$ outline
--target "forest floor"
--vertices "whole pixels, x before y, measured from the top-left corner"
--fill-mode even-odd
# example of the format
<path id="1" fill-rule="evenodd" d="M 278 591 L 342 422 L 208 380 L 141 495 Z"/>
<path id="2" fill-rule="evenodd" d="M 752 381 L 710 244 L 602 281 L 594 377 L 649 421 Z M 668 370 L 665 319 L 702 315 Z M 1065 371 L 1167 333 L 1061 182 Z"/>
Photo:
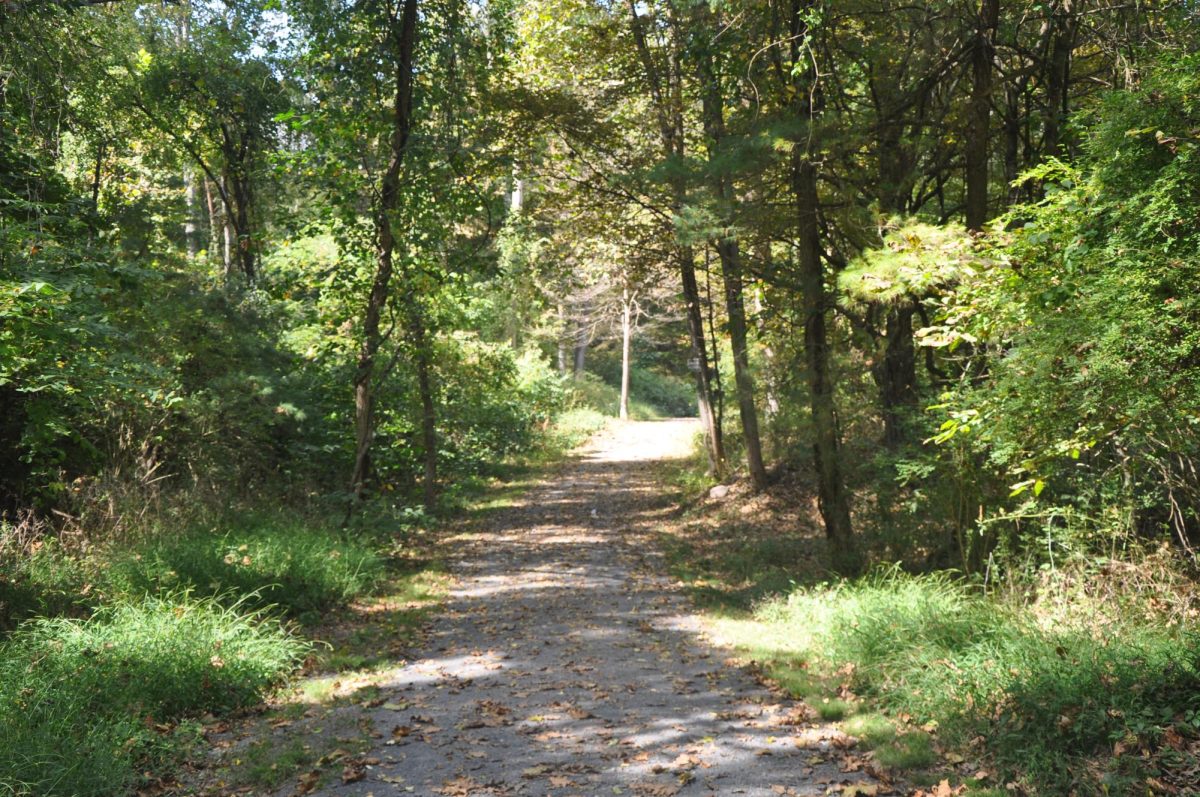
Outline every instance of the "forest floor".
<path id="1" fill-rule="evenodd" d="M 450 529 L 436 544 L 453 580 L 423 641 L 405 658 L 381 662 L 360 676 L 344 676 L 322 688 L 301 687 L 296 694 L 322 697 L 326 708 L 300 702 L 259 725 L 271 743 L 242 732 L 217 740 L 223 758 L 248 758 L 266 745 L 273 752 L 258 764 L 288 778 L 265 792 L 250 785 L 231 790 L 241 793 L 345 795 L 649 795 L 872 795 L 892 792 L 865 775 L 852 738 L 730 658 L 705 638 L 702 624 L 681 584 L 666 576 L 667 562 L 656 541 L 678 508 L 660 482 L 663 464 L 689 456 L 697 427 L 688 420 L 614 424 L 550 475 L 515 497 L 502 498 Z M 289 750 L 306 750 L 293 763 L 305 771 L 285 774 Z M 325 747 L 314 762 L 316 739 Z"/>

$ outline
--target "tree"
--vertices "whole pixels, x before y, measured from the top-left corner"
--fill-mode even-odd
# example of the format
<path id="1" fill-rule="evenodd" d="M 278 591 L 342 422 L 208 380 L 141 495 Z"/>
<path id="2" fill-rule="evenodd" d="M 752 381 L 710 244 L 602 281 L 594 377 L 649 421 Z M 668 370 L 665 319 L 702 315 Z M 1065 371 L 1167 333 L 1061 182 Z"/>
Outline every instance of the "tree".
<path id="1" fill-rule="evenodd" d="M 790 6 L 786 6 L 788 56 L 786 84 L 781 87 L 781 95 L 790 97 L 790 109 L 797 119 L 805 122 L 791 142 L 790 180 L 797 219 L 797 267 L 800 290 L 814 440 L 813 449 L 818 478 L 819 508 L 838 567 L 851 570 L 858 567 L 850 515 L 850 500 L 843 475 L 840 451 L 840 433 L 830 366 L 830 354 L 826 323 L 830 305 L 826 288 L 819 216 L 820 204 L 811 130 L 820 114 L 821 89 L 817 72 L 806 46 L 820 20 L 818 7 L 802 0 L 790 0 Z"/>
<path id="2" fill-rule="evenodd" d="M 679 24 L 669 3 L 667 24 L 668 38 L 660 58 L 651 50 L 647 33 L 648 24 L 633 1 L 628 0 L 632 38 L 657 124 L 663 160 L 670 168 L 669 182 L 673 215 L 678 216 L 688 204 L 688 188 L 686 178 L 679 168 L 686 153 L 683 100 L 682 47 Z M 695 376 L 700 418 L 703 427 L 710 469 L 719 475 L 724 469 L 724 448 L 713 400 L 713 376 L 704 329 L 700 291 L 696 276 L 695 251 L 687 242 L 676 242 L 674 256 L 679 271 L 691 346 L 693 372 Z"/>

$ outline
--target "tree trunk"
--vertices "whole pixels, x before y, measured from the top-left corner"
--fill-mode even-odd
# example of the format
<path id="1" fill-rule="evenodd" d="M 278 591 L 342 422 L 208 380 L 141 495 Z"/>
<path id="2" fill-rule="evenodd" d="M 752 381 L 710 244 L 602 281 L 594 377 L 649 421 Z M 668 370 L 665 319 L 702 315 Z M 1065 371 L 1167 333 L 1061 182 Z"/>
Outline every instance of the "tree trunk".
<path id="1" fill-rule="evenodd" d="M 792 184 L 798 216 L 800 285 L 808 384 L 814 437 L 813 453 L 818 477 L 819 507 L 837 567 L 853 570 L 856 565 L 848 495 L 841 470 L 840 441 L 833 382 L 830 373 L 826 321 L 827 300 L 825 290 L 819 227 L 817 218 L 818 202 L 815 167 L 797 146 L 792 169 Z"/>
<path id="2" fill-rule="evenodd" d="M 198 256 L 201 246 L 198 219 L 198 198 L 197 177 L 192 169 L 185 169 L 184 173 L 185 197 L 185 209 L 184 236 L 189 259 L 193 260 Z"/>
<path id="3" fill-rule="evenodd" d="M 831 548 L 834 567 L 840 570 L 854 572 L 860 565 L 853 536 L 849 506 L 849 496 L 841 469 L 840 442 L 826 326 L 827 301 L 820 230 L 816 167 L 809 156 L 807 138 L 798 138 L 793 145 L 790 176 L 797 217 L 798 264 L 810 404 L 814 437 L 813 453 L 818 479 L 819 508 Z M 805 0 L 791 0 L 790 45 L 793 102 L 798 118 L 812 121 L 816 113 L 810 98 L 816 76 L 800 48 L 809 32 L 805 12 L 807 8 Z"/>
<path id="4" fill-rule="evenodd" d="M 875 377 L 879 386 L 884 423 L 884 443 L 895 446 L 904 440 L 904 410 L 916 404 L 916 361 L 913 337 L 913 318 L 916 308 L 913 302 L 907 300 L 902 304 L 888 309 L 887 315 L 884 353 L 875 367 Z"/>
<path id="5" fill-rule="evenodd" d="M 585 306 L 580 308 L 581 315 L 575 319 L 576 327 L 574 337 L 573 360 L 573 378 L 581 379 L 585 371 L 587 349 L 589 344 L 588 312 L 589 308 Z"/>
<path id="6" fill-rule="evenodd" d="M 708 358 L 700 295 L 696 276 L 694 251 L 692 247 L 676 240 L 675 255 L 679 270 L 691 351 L 690 363 L 695 379 L 698 407 L 711 473 L 720 474 L 724 467 L 724 453 L 720 430 L 713 411 L 711 383 L 712 375 Z M 650 94 L 651 105 L 657 118 L 663 157 L 669 161 L 682 161 L 685 153 L 682 123 L 682 95 L 678 72 L 678 52 L 671 55 L 673 67 L 669 86 L 665 87 L 648 45 L 636 0 L 628 0 L 633 38 Z M 681 175 L 670 178 L 673 212 L 678 214 L 687 202 L 686 178 Z"/>
<path id="7" fill-rule="evenodd" d="M 97 144 L 92 180 L 91 191 L 91 204 L 93 213 L 99 213 L 98 201 L 101 189 L 101 185 L 103 169 L 103 165 L 107 149 L 105 141 L 102 141 Z"/>
<path id="8" fill-rule="evenodd" d="M 438 456 L 437 419 L 433 380 L 433 355 L 426 322 L 419 298 L 410 294 L 408 328 L 409 338 L 414 350 L 414 363 L 416 368 L 419 398 L 422 411 L 421 421 L 423 456 L 423 505 L 427 512 L 431 512 L 436 508 L 437 490 Z"/>
<path id="9" fill-rule="evenodd" d="M 257 277 L 256 268 L 256 256 L 251 233 L 250 210 L 252 200 L 249 179 L 244 173 L 234 180 L 236 215 L 235 231 L 237 236 L 237 253 L 239 267 L 247 284 L 252 284 Z"/>
<path id="10" fill-rule="evenodd" d="M 754 488 L 761 490 L 767 486 L 767 476 L 763 461 L 754 383 L 749 364 L 742 267 L 738 242 L 734 237 L 721 237 L 715 242 L 722 271 L 734 370 L 735 388 L 749 472 Z M 697 56 L 705 133 L 709 141 L 709 174 L 710 186 L 719 208 L 726 213 L 732 200 L 732 191 L 729 180 L 719 164 L 719 155 L 726 135 L 723 108 L 723 96 L 709 42 L 699 42 Z M 700 36 L 712 36 L 718 28 L 707 3 L 697 6 L 699 19 L 696 28 Z"/>
<path id="11" fill-rule="evenodd" d="M 749 362 L 743 288 L 736 242 L 726 241 L 718 245 L 718 251 L 731 250 L 721 255 L 724 277 L 729 330 L 734 368 L 735 386 L 750 476 L 756 489 L 765 489 L 768 481 L 763 459 L 755 398 L 755 388 Z"/>
<path id="12" fill-rule="evenodd" d="M 220 248 L 220 236 L 218 218 L 211 185 L 209 179 L 203 178 L 208 222 L 208 239 L 209 258 L 213 257 Z"/>
<path id="13" fill-rule="evenodd" d="M 965 149 L 966 171 L 966 198 L 965 219 L 968 230 L 981 230 L 988 217 L 989 152 L 991 101 L 995 52 L 994 38 L 999 16 L 999 0 L 981 0 L 972 53 L 972 88 L 968 112 L 969 116 Z"/>
<path id="14" fill-rule="evenodd" d="M 631 358 L 631 349 L 633 330 L 633 321 L 632 316 L 634 299 L 626 288 L 623 292 L 622 303 L 622 354 L 621 387 L 619 410 L 619 418 L 626 421 L 629 417 L 629 398 Z"/>
<path id="15" fill-rule="evenodd" d="M 1006 102 L 1003 126 L 1004 132 L 1004 176 L 1006 187 L 1006 205 L 1016 204 L 1020 198 L 1020 191 L 1015 185 L 1020 169 L 1020 102 L 1021 92 L 1015 87 L 1011 87 L 1006 90 Z"/>
<path id="16" fill-rule="evenodd" d="M 557 365 L 560 375 L 565 377 L 568 372 L 567 337 L 567 323 L 565 307 L 562 303 L 559 303 L 557 309 L 558 320 L 557 351 Z"/>
<path id="17" fill-rule="evenodd" d="M 398 27 L 394 17 L 390 32 L 396 60 L 396 84 L 392 107 L 392 126 L 389 163 L 380 181 L 380 194 L 375 207 L 376 269 L 364 313 L 363 336 L 354 378 L 356 450 L 351 482 L 351 492 L 357 499 L 362 497 L 371 471 L 370 450 L 374 435 L 374 363 L 383 340 L 380 329 L 380 319 L 387 302 L 394 268 L 393 256 L 396 243 L 391 224 L 391 215 L 399 206 L 400 170 L 406 154 L 411 125 L 413 69 L 413 59 L 417 21 L 417 0 L 405 0 Z M 418 353 L 418 379 L 422 369 Z M 422 392 L 431 395 L 428 384 Z M 427 492 L 433 487 L 426 483 Z"/>
<path id="18" fill-rule="evenodd" d="M 1046 114 L 1043 131 L 1042 152 L 1044 157 L 1058 157 L 1063 154 L 1061 140 L 1063 123 L 1067 115 L 1068 93 L 1072 53 L 1074 48 L 1077 28 L 1077 18 L 1073 0 L 1061 0 L 1055 5 L 1052 18 L 1053 34 L 1047 79 L 1046 104 Z"/>
<path id="19" fill-rule="evenodd" d="M 224 277 L 227 285 L 232 284 L 234 273 L 234 248 L 235 234 L 231 220 L 227 210 L 222 214 L 223 258 Z"/>
<path id="20" fill-rule="evenodd" d="M 714 410 L 712 398 L 712 371 L 708 359 L 706 337 L 704 331 L 700 294 L 695 269 L 694 252 L 691 246 L 681 245 L 677 249 L 691 350 L 691 363 L 696 385 L 698 411 L 705 439 L 710 471 L 715 475 L 720 475 L 724 468 L 724 453 L 722 435 Z"/>

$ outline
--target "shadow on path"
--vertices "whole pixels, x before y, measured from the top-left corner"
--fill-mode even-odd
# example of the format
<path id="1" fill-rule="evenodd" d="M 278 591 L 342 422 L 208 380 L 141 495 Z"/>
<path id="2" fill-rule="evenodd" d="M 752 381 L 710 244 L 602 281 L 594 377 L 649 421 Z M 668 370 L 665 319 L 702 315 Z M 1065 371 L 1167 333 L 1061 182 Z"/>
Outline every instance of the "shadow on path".
<path id="1" fill-rule="evenodd" d="M 437 619 L 422 656 L 383 683 L 383 705 L 364 710 L 379 737 L 362 780 L 319 792 L 328 795 L 675 795 L 821 795 L 856 776 L 841 773 L 836 730 L 806 722 L 804 708 L 763 688 L 744 670 L 724 664 L 724 654 L 706 645 L 685 598 L 671 587 L 648 533 L 674 509 L 653 481 L 655 462 L 687 454 L 697 427 L 689 420 L 621 424 L 596 439 L 558 477 L 528 493 L 518 505 L 492 511 L 474 529 L 446 542 L 457 582 L 446 611 Z"/>

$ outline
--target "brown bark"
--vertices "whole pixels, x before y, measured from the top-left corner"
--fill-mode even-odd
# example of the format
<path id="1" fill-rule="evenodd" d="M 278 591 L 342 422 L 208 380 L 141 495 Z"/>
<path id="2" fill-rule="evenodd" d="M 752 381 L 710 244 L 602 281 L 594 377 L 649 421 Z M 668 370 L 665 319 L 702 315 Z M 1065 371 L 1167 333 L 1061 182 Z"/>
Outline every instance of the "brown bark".
<path id="1" fill-rule="evenodd" d="M 581 379 L 585 371 L 587 353 L 589 342 L 589 335 L 588 322 L 585 315 L 580 315 L 575 322 L 576 326 L 574 338 L 573 359 L 573 378 Z M 580 309 L 583 314 L 587 312 L 587 307 Z"/>
<path id="2" fill-rule="evenodd" d="M 879 389 L 884 422 L 884 442 L 889 445 L 897 445 L 904 440 L 903 412 L 916 404 L 916 360 L 913 333 L 913 318 L 917 305 L 911 300 L 906 298 L 902 304 L 888 309 L 883 355 L 875 367 L 875 376 Z"/>
<path id="3" fill-rule="evenodd" d="M 1051 22 L 1053 33 L 1050 56 L 1047 68 L 1046 116 L 1043 129 L 1042 152 L 1044 157 L 1058 157 L 1062 155 L 1061 135 L 1063 123 L 1067 115 L 1067 105 L 1072 53 L 1074 49 L 1078 22 L 1073 0 L 1061 0 L 1055 5 Z"/>
<path id="4" fill-rule="evenodd" d="M 622 315 L 621 319 L 622 333 L 622 353 L 621 386 L 619 409 L 619 419 L 626 420 L 629 416 L 629 406 L 631 355 L 633 328 L 633 310 L 636 299 L 626 288 L 622 296 Z"/>
<path id="5" fill-rule="evenodd" d="M 418 394 L 421 406 L 421 420 L 423 459 L 423 505 L 428 512 L 436 508 L 437 490 L 438 458 L 437 420 L 433 378 L 433 355 L 426 320 L 418 297 L 409 293 L 408 310 L 408 337 L 414 351 L 413 358 L 417 376 Z"/>
<path id="6" fill-rule="evenodd" d="M 557 352 L 557 367 L 560 375 L 566 376 L 568 371 L 567 360 L 567 323 L 565 306 L 560 302 L 557 307 L 558 325 Z"/>
<path id="7" fill-rule="evenodd" d="M 392 129 L 389 144 L 390 154 L 387 168 L 382 176 L 374 216 L 376 239 L 376 269 L 364 312 L 363 335 L 354 379 L 356 450 L 350 490 L 357 498 L 362 496 L 371 471 L 370 452 L 375 432 L 374 416 L 375 388 L 373 380 L 376 358 L 383 341 L 380 325 L 381 317 L 388 300 L 390 284 L 394 271 L 394 251 L 396 243 L 391 224 L 391 215 L 398 207 L 401 169 L 406 153 L 411 128 L 413 65 L 417 20 L 417 0 L 405 0 L 400 19 L 391 21 L 391 37 L 396 59 L 396 84 L 392 107 Z M 422 403 L 424 408 L 426 395 L 432 396 L 429 384 L 422 387 Z M 420 339 L 418 350 L 428 349 Z M 436 456 L 436 444 L 427 456 Z M 427 483 L 427 498 L 434 487 Z M 430 424 L 426 421 L 423 425 L 427 435 Z M 420 354 L 418 354 L 418 375 L 420 380 Z M 418 319 L 417 328 L 424 330 Z"/>
<path id="8" fill-rule="evenodd" d="M 210 258 L 215 254 L 220 247 L 219 218 L 214 201 L 211 185 L 208 179 L 202 177 L 205 195 L 208 224 L 209 239 L 208 244 Z"/>

